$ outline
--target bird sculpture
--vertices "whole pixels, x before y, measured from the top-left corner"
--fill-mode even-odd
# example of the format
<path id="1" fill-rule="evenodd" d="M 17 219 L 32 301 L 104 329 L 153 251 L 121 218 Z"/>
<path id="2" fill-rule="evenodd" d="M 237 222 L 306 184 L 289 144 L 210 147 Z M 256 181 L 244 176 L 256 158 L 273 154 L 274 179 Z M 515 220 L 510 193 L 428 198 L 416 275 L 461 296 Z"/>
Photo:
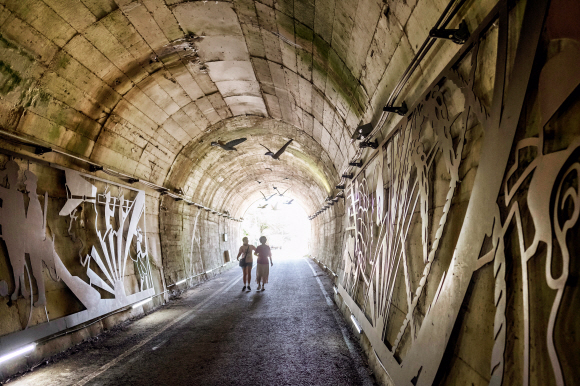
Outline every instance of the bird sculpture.
<path id="1" fill-rule="evenodd" d="M 281 194 L 277 187 L 272 187 L 275 189 L 279 196 L 284 196 L 284 195 L 289 189 L 289 188 L 287 189 L 282 193 Z"/>
<path id="2" fill-rule="evenodd" d="M 268 205 L 269 204 L 265 204 L 257 207 L 260 209 L 263 209 L 267 207 Z"/>
<path id="3" fill-rule="evenodd" d="M 286 204 L 293 204 L 291 203 L 295 200 L 293 199 L 291 199 L 283 203 Z"/>
<path id="4" fill-rule="evenodd" d="M 245 139 L 247 138 L 240 138 L 228 142 L 226 143 L 220 140 L 216 142 L 211 142 L 211 146 L 217 147 L 221 147 L 223 149 L 227 151 L 236 151 L 238 150 L 234 147 L 247 140 Z"/>
<path id="5" fill-rule="evenodd" d="M 265 154 L 266 155 L 271 156 L 273 159 L 278 160 L 279 158 L 293 140 L 294 139 L 290 139 L 287 143 L 282 146 L 276 153 L 274 153 L 269 149 L 265 146 L 261 144 L 260 145 L 264 147 L 267 151 Z"/>
<path id="6" fill-rule="evenodd" d="M 260 184 L 262 183 L 262 181 L 256 180 L 257 183 Z"/>
<path id="7" fill-rule="evenodd" d="M 265 201 L 268 201 L 269 200 L 276 195 L 275 193 L 271 195 L 268 197 L 265 196 L 263 192 L 260 191 L 260 192 L 263 196 Z"/>

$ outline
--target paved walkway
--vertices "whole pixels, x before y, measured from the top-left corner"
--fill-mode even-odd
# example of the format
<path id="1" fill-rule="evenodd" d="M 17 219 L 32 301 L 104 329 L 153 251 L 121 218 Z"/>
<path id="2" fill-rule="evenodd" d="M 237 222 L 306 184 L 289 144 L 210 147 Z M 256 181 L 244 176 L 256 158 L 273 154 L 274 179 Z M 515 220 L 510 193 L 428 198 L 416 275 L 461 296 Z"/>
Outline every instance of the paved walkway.
<path id="1" fill-rule="evenodd" d="M 274 261 L 266 291 L 256 292 L 257 285 L 253 284 L 251 292 L 242 292 L 241 269 L 235 268 L 189 291 L 176 301 L 114 333 L 105 334 L 104 338 L 78 346 L 78 352 L 36 370 L 12 381 L 10 385 L 247 385 L 373 385 L 369 371 L 363 363 L 359 347 L 328 294 L 333 292 L 330 281 L 312 261 L 304 259 Z"/>

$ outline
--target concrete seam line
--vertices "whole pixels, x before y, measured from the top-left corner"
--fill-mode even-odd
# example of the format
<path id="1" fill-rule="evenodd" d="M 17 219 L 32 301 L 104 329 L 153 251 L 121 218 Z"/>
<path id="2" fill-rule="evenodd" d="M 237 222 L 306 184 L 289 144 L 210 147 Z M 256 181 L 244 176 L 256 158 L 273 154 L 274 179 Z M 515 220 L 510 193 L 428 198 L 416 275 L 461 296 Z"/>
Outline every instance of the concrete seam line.
<path id="1" fill-rule="evenodd" d="M 189 311 L 185 313 L 162 328 L 138 344 L 127 350 L 122 354 L 101 367 L 96 371 L 88 375 L 73 385 L 75 386 L 82 386 L 89 382 L 129 355 L 131 354 L 173 326 L 178 323 L 191 314 L 201 309 L 214 298 L 219 295 L 228 290 L 240 280 L 240 277 L 237 278 L 231 281 L 227 287 L 224 287 L 208 297 Z"/>
<path id="2" fill-rule="evenodd" d="M 370 379 L 370 375 L 369 375 L 362 359 L 355 349 L 353 344 L 348 336 L 348 332 L 341 322 L 341 319 L 334 307 L 331 299 L 324 287 L 316 272 L 312 266 L 308 259 L 304 259 L 309 267 L 312 271 L 315 276 L 320 288 L 327 303 L 331 309 L 333 315 L 341 332 L 346 345 L 351 355 L 351 357 L 355 363 L 355 366 L 359 375 L 365 386 L 370 386 L 374 384 Z"/>

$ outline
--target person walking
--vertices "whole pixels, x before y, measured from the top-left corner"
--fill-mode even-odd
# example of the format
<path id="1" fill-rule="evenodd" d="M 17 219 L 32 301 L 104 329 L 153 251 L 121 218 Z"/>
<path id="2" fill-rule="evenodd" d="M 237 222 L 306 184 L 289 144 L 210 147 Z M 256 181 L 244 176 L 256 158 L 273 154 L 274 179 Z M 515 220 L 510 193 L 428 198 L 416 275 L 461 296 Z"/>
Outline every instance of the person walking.
<path id="1" fill-rule="evenodd" d="M 268 261 L 268 257 L 270 260 L 270 266 L 273 266 L 271 251 L 270 247 L 266 243 L 267 239 L 265 236 L 261 236 L 259 240 L 261 245 L 256 248 L 254 254 L 258 255 L 256 273 L 256 277 L 258 286 L 257 291 L 265 291 L 265 284 L 268 283 L 269 270 Z"/>
<path id="2" fill-rule="evenodd" d="M 243 244 L 240 248 L 237 257 L 239 264 L 243 271 L 243 278 L 244 286 L 242 292 L 246 290 L 251 291 L 250 282 L 251 284 L 251 273 L 253 262 L 252 254 L 251 251 L 255 251 L 257 249 L 252 245 L 248 243 L 248 237 L 242 238 Z M 240 258 L 243 254 L 243 256 L 240 260 Z"/>

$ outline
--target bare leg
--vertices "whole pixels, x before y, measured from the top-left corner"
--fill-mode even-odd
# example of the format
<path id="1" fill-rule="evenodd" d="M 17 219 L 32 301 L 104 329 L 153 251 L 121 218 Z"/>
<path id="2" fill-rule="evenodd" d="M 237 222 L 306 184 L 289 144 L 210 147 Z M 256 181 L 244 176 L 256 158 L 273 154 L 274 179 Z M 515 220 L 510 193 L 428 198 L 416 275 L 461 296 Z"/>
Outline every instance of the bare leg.
<path id="1" fill-rule="evenodd" d="M 248 266 L 247 268 L 246 266 L 247 272 L 247 278 L 248 286 L 250 285 L 251 281 L 251 272 L 252 266 Z"/>
<path id="2" fill-rule="evenodd" d="M 246 284 L 247 272 L 246 267 L 244 267 L 242 268 L 243 272 L 243 281 L 245 287 Z"/>

